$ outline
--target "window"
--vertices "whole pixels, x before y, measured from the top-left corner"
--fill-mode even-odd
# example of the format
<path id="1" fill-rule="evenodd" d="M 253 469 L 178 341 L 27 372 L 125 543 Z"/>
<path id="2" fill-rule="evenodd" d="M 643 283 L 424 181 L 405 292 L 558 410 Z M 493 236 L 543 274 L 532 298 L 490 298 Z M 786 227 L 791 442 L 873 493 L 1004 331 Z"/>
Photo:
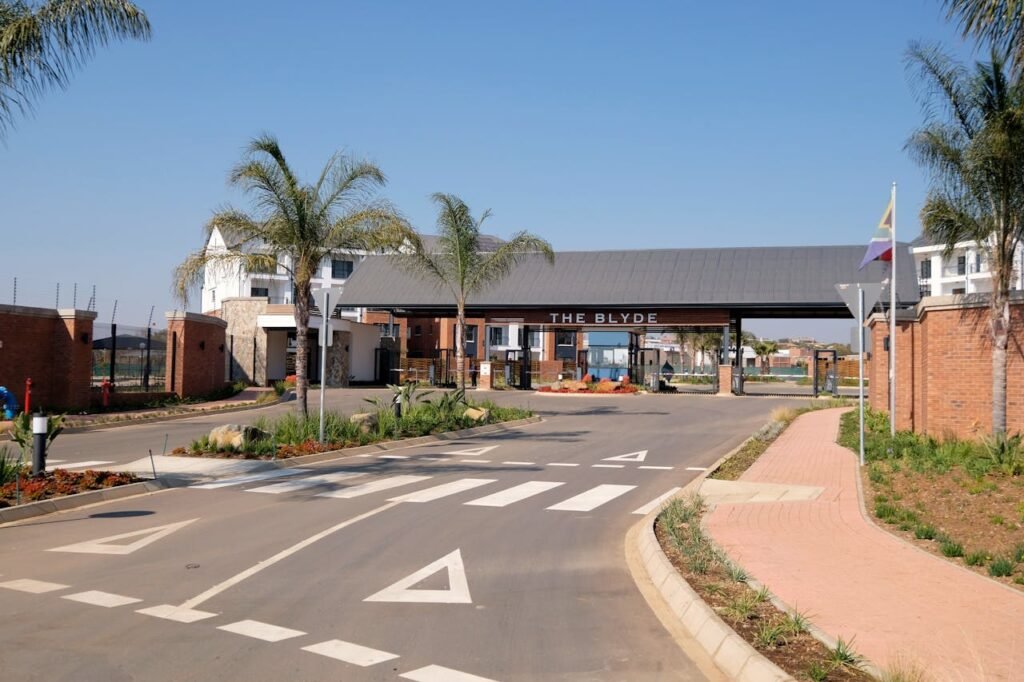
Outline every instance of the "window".
<path id="1" fill-rule="evenodd" d="M 488 344 L 491 346 L 504 346 L 508 345 L 508 327 L 488 327 Z"/>
<path id="2" fill-rule="evenodd" d="M 331 263 L 332 273 L 332 278 L 337 279 L 346 279 L 351 275 L 354 264 L 352 260 L 344 260 L 332 259 Z"/>
<path id="3" fill-rule="evenodd" d="M 922 299 L 931 295 L 931 286 L 926 284 L 920 286 L 919 294 Z"/>
<path id="4" fill-rule="evenodd" d="M 466 343 L 475 343 L 477 339 L 476 338 L 477 327 L 474 325 L 466 325 L 465 330 L 465 339 Z"/>
<path id="5" fill-rule="evenodd" d="M 538 330 L 531 330 L 529 337 L 529 344 L 531 348 L 538 348 L 542 346 L 541 337 L 541 332 Z"/>
<path id="6" fill-rule="evenodd" d="M 928 260 L 923 260 L 920 264 L 920 279 L 930 279 L 932 275 L 932 264 L 930 259 L 926 259 Z"/>
<path id="7" fill-rule="evenodd" d="M 980 252 L 975 254 L 974 272 L 982 272 L 982 256 Z"/>
<path id="8" fill-rule="evenodd" d="M 957 259 L 957 275 L 966 275 L 966 256 L 959 256 Z"/>
<path id="9" fill-rule="evenodd" d="M 415 325 L 414 330 L 414 336 L 421 336 L 422 334 L 422 326 L 420 325 Z"/>
<path id="10" fill-rule="evenodd" d="M 251 287 L 250 292 L 250 297 L 269 297 L 269 287 Z"/>
<path id="11" fill-rule="evenodd" d="M 213 304 L 216 305 L 217 300 L 216 297 L 216 289 L 214 288 L 210 290 L 211 294 L 211 299 Z"/>
<path id="12" fill-rule="evenodd" d="M 576 333 L 572 331 L 556 331 L 555 335 L 556 345 L 561 346 L 576 346 Z"/>
<path id="13" fill-rule="evenodd" d="M 959 288 L 955 288 L 952 290 L 952 294 L 955 295 L 961 295 L 965 294 L 965 288 L 961 287 Z"/>

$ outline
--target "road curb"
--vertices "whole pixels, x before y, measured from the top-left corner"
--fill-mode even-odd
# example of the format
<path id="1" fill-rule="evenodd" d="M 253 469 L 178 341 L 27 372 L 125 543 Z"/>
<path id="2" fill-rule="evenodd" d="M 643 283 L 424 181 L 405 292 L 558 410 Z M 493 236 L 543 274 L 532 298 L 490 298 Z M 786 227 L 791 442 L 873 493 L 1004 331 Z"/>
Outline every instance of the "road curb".
<path id="1" fill-rule="evenodd" d="M 171 487 L 161 480 L 149 480 L 125 485 L 88 491 L 76 494 L 48 499 L 0 509 L 0 526 L 15 522 L 60 511 L 66 511 L 86 506 L 154 492 Z"/>
<path id="2" fill-rule="evenodd" d="M 795 679 L 760 653 L 721 619 L 713 609 L 705 603 L 681 576 L 664 553 L 655 534 L 654 525 L 661 508 L 648 513 L 631 531 L 640 566 L 660 598 L 662 603 L 691 642 L 680 643 L 684 650 L 695 644 L 728 679 L 744 682 L 791 681 Z M 703 471 L 672 498 L 679 498 L 695 493 L 703 481 L 751 440 L 752 435 Z"/>
<path id="3" fill-rule="evenodd" d="M 280 468 L 343 459 L 362 454 L 395 450 L 432 443 L 448 441 L 478 435 L 505 431 L 519 427 L 544 421 L 539 415 L 522 419 L 503 422 L 438 434 L 378 443 L 369 445 L 289 458 L 264 461 Z"/>

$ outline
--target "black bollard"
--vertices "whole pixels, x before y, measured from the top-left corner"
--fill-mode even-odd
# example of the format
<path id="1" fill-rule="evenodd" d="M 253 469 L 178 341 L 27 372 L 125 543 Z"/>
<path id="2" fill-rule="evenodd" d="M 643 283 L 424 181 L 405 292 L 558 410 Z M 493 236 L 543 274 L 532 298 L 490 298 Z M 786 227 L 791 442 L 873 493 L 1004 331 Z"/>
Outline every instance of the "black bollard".
<path id="1" fill-rule="evenodd" d="M 32 475 L 36 476 L 44 472 L 46 467 L 45 461 L 46 453 L 47 418 L 40 413 L 36 413 L 32 419 L 33 443 L 33 460 Z"/>

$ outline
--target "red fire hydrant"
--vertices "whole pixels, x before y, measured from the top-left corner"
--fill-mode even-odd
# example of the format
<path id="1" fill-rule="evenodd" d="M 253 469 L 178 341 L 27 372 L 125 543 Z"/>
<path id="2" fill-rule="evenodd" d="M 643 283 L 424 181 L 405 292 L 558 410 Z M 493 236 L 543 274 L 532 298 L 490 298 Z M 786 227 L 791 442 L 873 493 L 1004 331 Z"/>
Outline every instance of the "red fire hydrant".
<path id="1" fill-rule="evenodd" d="M 31 401 L 32 385 L 33 383 L 31 378 L 27 378 L 25 384 L 24 414 L 31 414 Z"/>
<path id="2" fill-rule="evenodd" d="M 109 380 L 105 377 L 101 385 L 102 401 L 102 406 L 105 408 L 109 407 L 110 397 L 111 384 Z"/>

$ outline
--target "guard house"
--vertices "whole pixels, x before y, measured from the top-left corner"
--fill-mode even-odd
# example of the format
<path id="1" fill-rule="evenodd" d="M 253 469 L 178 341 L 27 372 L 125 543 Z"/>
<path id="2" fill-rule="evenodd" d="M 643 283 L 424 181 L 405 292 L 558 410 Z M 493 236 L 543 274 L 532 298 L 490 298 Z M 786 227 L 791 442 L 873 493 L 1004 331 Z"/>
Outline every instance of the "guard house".
<path id="1" fill-rule="evenodd" d="M 480 361 L 490 360 L 513 367 L 504 371 L 511 384 L 530 387 L 530 375 L 585 374 L 614 377 L 627 372 L 635 382 L 660 366 L 656 350 L 644 348 L 644 339 L 649 332 L 709 332 L 720 334 L 727 349 L 741 333 L 744 319 L 847 318 L 852 317 L 835 288 L 836 283 L 888 282 L 890 265 L 875 261 L 859 271 L 864 245 L 842 246 L 767 247 L 558 252 L 553 267 L 539 255 L 526 255 L 516 269 L 498 285 L 470 300 L 467 311 L 467 360 L 471 375 Z M 454 365 L 455 305 L 449 293 L 403 268 L 399 255 L 369 256 L 347 281 L 340 304 L 368 309 L 365 321 L 378 324 L 385 340 L 377 358 L 377 378 L 436 379 L 437 372 L 451 372 Z M 913 261 L 906 243 L 897 247 L 897 307 L 914 305 L 919 297 Z M 714 388 L 742 393 L 741 372 L 733 383 L 732 365 L 741 360 L 724 352 L 711 362 L 718 376 Z"/>

